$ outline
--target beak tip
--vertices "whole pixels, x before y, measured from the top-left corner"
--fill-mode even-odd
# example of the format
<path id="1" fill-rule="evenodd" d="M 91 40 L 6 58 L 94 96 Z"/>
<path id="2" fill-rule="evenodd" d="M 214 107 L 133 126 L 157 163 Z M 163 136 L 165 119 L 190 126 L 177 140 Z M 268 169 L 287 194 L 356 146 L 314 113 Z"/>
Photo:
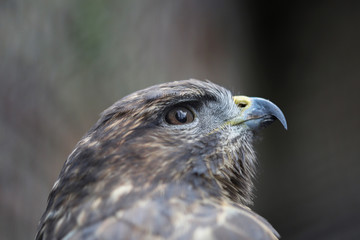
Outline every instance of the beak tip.
<path id="1" fill-rule="evenodd" d="M 287 121 L 286 123 L 285 117 L 282 121 L 281 119 L 280 121 L 283 126 L 285 130 L 288 130 Z"/>
<path id="2" fill-rule="evenodd" d="M 285 117 L 281 110 L 275 105 L 274 104 L 274 108 L 275 110 L 273 114 L 274 117 L 279 120 L 279 121 L 286 131 L 287 130 L 288 130 L 287 122 Z"/>

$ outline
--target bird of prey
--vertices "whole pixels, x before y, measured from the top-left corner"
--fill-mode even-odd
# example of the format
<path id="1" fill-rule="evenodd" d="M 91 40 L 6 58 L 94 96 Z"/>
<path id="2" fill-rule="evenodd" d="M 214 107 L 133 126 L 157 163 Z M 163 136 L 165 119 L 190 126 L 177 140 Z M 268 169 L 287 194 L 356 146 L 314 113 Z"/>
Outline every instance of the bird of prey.
<path id="1" fill-rule="evenodd" d="M 257 131 L 277 119 L 287 128 L 284 115 L 276 105 L 266 99 L 241 96 L 234 96 L 226 89 L 208 81 L 190 79 L 160 84 L 138 91 L 123 98 L 104 111 L 98 121 L 78 143 L 66 161 L 61 172 L 50 193 L 46 210 L 40 221 L 36 239 L 211 239 L 276 239 L 280 236 L 267 221 L 247 207 L 252 203 L 253 177 L 255 173 L 256 158 L 252 143 Z"/>

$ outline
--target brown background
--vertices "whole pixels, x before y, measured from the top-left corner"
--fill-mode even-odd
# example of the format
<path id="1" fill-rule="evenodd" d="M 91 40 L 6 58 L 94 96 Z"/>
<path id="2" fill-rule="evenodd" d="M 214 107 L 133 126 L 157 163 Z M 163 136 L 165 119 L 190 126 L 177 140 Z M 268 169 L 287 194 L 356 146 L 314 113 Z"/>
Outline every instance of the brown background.
<path id="1" fill-rule="evenodd" d="M 360 152 L 359 148 L 360 32 L 360 2 L 323 1 L 307 4 L 300 1 L 259 1 L 171 0 L 128 1 L 71 0 L 54 1 L 42 0 L 2 0 L 0 7 L 0 239 L 32 239 L 35 233 L 37 222 L 45 208 L 47 196 L 67 156 L 80 138 L 98 118 L 98 114 L 112 103 L 125 95 L 156 83 L 191 78 L 208 79 L 227 87 L 235 93 L 269 98 L 280 106 L 287 117 L 289 129 L 286 133 L 278 124 L 264 131 L 263 140 L 257 144 L 260 166 L 254 209 L 269 220 L 285 239 L 360 239 Z"/>

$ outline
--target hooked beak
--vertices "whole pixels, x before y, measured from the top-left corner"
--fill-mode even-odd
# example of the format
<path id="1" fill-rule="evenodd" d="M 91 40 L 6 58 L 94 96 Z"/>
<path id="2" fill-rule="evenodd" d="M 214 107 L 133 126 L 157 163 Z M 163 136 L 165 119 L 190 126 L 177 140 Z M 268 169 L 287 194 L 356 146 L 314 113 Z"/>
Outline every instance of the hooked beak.
<path id="1" fill-rule="evenodd" d="M 268 100 L 262 98 L 241 96 L 234 96 L 233 99 L 236 105 L 240 108 L 241 112 L 238 116 L 234 118 L 229 121 L 230 125 L 234 125 L 245 124 L 251 129 L 255 131 L 263 128 L 269 125 L 278 119 L 287 131 L 287 123 L 284 115 L 280 109 L 273 103 Z"/>

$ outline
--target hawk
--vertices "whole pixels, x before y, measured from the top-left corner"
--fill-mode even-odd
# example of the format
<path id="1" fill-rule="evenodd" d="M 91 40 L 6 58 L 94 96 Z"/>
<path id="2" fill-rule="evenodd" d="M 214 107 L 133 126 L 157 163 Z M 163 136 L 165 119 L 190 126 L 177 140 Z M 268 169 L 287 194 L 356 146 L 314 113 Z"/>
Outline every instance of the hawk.
<path id="1" fill-rule="evenodd" d="M 190 79 L 160 84 L 138 91 L 123 98 L 104 111 L 98 121 L 78 143 L 66 161 L 49 195 L 47 208 L 40 221 L 36 239 L 229 239 L 276 239 L 280 236 L 267 221 L 247 207 L 252 203 L 252 193 L 256 162 L 254 149 L 252 144 L 258 130 L 268 125 L 277 119 L 287 128 L 285 117 L 279 108 L 268 100 L 243 96 L 234 96 L 226 89 L 208 81 Z"/>

